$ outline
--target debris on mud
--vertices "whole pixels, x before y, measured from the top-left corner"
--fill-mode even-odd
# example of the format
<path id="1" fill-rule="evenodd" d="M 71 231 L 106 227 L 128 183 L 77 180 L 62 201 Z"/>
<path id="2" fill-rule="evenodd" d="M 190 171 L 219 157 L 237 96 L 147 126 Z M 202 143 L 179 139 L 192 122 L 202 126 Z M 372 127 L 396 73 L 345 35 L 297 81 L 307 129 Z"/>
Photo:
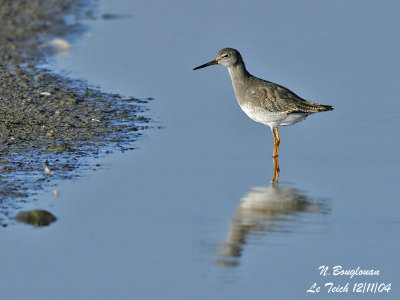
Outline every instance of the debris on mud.
<path id="1" fill-rule="evenodd" d="M 87 162 L 86 158 L 98 156 L 104 148 L 108 151 L 118 148 L 123 150 L 132 147 L 128 145 L 137 139 L 141 130 L 147 128 L 149 119 L 142 115 L 148 109 L 144 106 L 147 101 L 133 98 L 124 98 L 120 95 L 104 93 L 80 80 L 72 80 L 56 74 L 39 66 L 51 53 L 51 49 L 42 46 L 55 39 L 72 39 L 85 31 L 80 22 L 84 17 L 92 14 L 91 7 L 94 3 L 84 4 L 82 0 L 69 0 L 65 1 L 49 0 L 26 1 L 22 0 L 4 0 L 0 6 L 0 207 L 0 225 L 4 225 L 10 209 L 21 207 L 22 203 L 37 191 L 50 186 L 53 180 L 70 178 L 76 175 L 73 171 L 81 169 Z M 48 167 L 51 173 L 44 172 L 44 167 Z"/>

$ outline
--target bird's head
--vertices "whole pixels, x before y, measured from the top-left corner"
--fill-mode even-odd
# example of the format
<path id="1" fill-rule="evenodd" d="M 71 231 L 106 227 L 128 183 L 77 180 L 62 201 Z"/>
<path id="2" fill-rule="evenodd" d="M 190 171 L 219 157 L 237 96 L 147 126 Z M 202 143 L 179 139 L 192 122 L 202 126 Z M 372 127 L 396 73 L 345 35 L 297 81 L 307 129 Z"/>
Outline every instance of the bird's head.
<path id="1" fill-rule="evenodd" d="M 195 68 L 192 70 L 197 70 L 205 67 L 218 64 L 224 66 L 228 68 L 237 65 L 237 64 L 242 62 L 242 58 L 239 52 L 236 50 L 232 48 L 224 48 L 219 51 L 217 55 L 216 59 Z"/>

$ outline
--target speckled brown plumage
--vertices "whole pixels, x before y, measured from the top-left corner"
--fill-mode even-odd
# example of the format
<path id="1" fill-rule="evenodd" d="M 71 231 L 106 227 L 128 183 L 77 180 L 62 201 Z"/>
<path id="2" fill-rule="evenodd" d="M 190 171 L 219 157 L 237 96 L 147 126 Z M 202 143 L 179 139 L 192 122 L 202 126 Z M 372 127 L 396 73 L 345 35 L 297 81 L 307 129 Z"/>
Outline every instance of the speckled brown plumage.
<path id="1" fill-rule="evenodd" d="M 332 110 L 334 109 L 332 106 L 319 104 L 314 102 L 303 99 L 288 89 L 280 85 L 255 77 L 250 78 L 251 83 L 249 86 L 254 87 L 247 90 L 248 95 L 247 99 L 251 99 L 251 104 L 250 101 L 243 101 L 252 106 L 261 107 L 270 112 L 283 113 L 281 112 L 292 113 L 313 113 Z"/>

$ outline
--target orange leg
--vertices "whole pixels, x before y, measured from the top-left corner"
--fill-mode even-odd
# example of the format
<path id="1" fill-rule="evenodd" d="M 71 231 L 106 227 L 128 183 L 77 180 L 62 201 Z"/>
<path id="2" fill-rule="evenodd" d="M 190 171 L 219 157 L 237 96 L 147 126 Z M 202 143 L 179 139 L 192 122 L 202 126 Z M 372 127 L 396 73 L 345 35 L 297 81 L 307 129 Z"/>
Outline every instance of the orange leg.
<path id="1" fill-rule="evenodd" d="M 275 159 L 278 155 L 279 150 L 280 140 L 278 129 L 279 128 L 276 128 L 271 130 L 273 135 L 274 141 L 274 147 L 273 156 Z"/>
<path id="2" fill-rule="evenodd" d="M 274 173 L 273 177 L 271 181 L 272 184 L 274 185 L 278 182 L 280 170 L 279 165 L 278 157 L 273 157 Z"/>
<path id="3" fill-rule="evenodd" d="M 280 143 L 280 138 L 278 130 L 278 126 L 276 129 L 276 134 L 277 140 L 276 145 L 277 143 L 277 157 L 278 155 Z"/>

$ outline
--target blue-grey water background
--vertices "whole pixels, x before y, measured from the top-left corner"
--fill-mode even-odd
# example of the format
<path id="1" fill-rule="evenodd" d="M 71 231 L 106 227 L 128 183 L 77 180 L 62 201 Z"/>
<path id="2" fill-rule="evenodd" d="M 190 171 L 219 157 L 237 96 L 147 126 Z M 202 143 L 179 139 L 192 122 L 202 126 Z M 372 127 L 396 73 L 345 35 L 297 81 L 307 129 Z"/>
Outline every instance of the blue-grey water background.
<path id="1" fill-rule="evenodd" d="M 399 299 L 399 227 L 399 154 L 400 36 L 400 5 L 394 1 L 223 1 L 112 1 L 100 0 L 97 16 L 107 13 L 121 15 L 121 18 L 87 20 L 89 32 L 76 42 L 66 57 L 58 57 L 51 64 L 55 70 L 65 72 L 75 78 L 83 78 L 107 91 L 144 98 L 153 97 L 148 115 L 153 118 L 153 125 L 166 128 L 149 130 L 141 140 L 134 144 L 135 150 L 115 153 L 94 161 L 102 166 L 97 172 L 86 172 L 80 180 L 58 183 L 60 195 L 57 199 L 47 190 L 25 208 L 45 208 L 58 216 L 58 221 L 45 229 L 16 224 L 0 232 L 0 283 L 2 299 L 301 299 L 311 297 L 307 291 L 315 281 L 320 286 L 327 282 L 338 284 L 362 282 L 392 283 L 392 289 L 385 299 Z M 213 59 L 219 48 L 232 47 L 239 49 L 251 74 L 282 84 L 307 99 L 335 106 L 335 111 L 310 116 L 305 122 L 281 129 L 280 172 L 279 190 L 271 188 L 273 140 L 269 129 L 248 119 L 237 105 L 227 70 L 218 66 L 192 72 L 192 68 Z M 319 275 L 319 265 L 380 270 L 380 276 L 336 277 Z M 239 205 L 243 199 L 256 199 L 257 195 L 270 203 L 258 215 L 240 210 Z M 288 202 L 287 206 L 276 204 L 280 194 Z M 362 298 L 381 298 L 379 294 L 363 294 Z M 351 291 L 337 297 L 357 297 Z M 327 290 L 323 289 L 318 298 L 325 298 Z"/>

